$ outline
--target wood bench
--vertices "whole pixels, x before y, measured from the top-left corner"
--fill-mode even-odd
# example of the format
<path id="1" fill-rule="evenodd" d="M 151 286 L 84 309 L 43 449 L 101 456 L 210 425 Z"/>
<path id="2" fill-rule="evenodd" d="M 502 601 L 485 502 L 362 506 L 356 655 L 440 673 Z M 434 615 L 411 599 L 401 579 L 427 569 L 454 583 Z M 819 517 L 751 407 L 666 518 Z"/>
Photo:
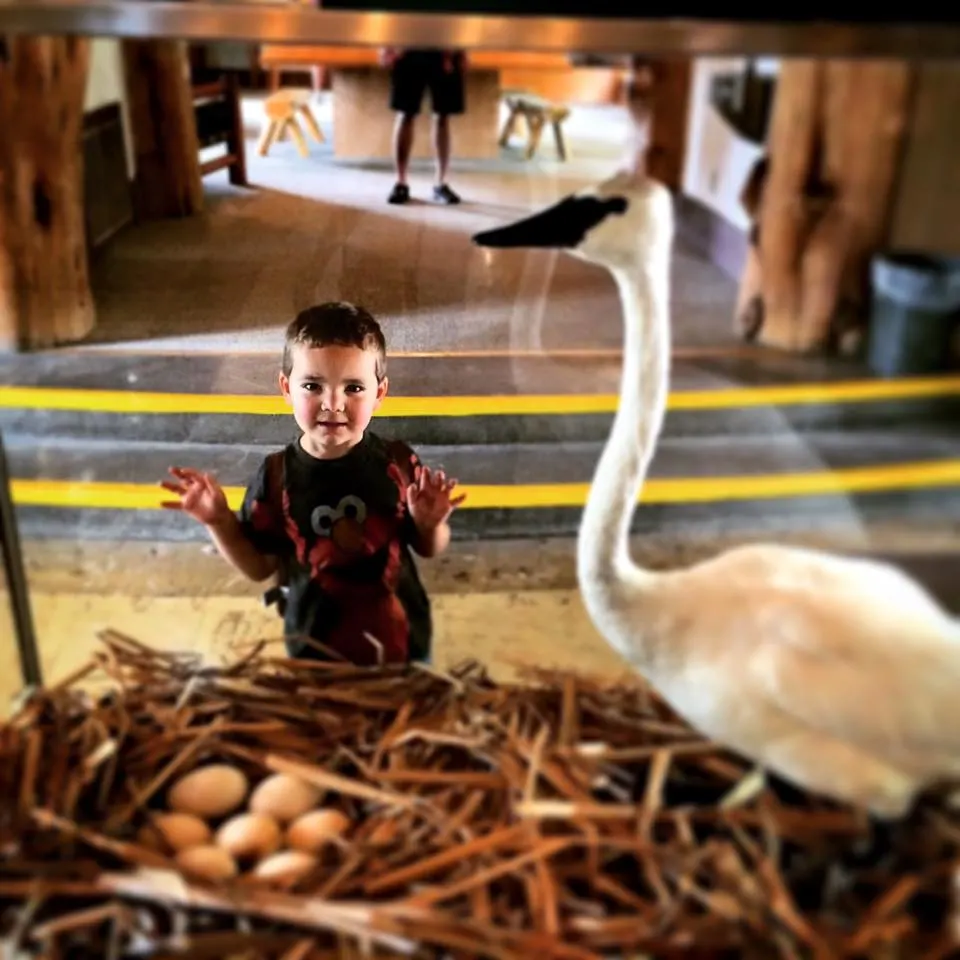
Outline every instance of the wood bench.
<path id="1" fill-rule="evenodd" d="M 504 98 L 509 110 L 499 141 L 501 147 L 506 146 L 514 132 L 518 119 L 522 116 L 526 121 L 528 129 L 528 138 L 526 150 L 526 159 L 532 158 L 538 147 L 544 127 L 549 124 L 553 131 L 557 151 L 561 160 L 567 160 L 567 153 L 562 132 L 562 123 L 570 114 L 570 109 L 530 94 L 509 94 Z"/>
<path id="2" fill-rule="evenodd" d="M 264 102 L 264 108 L 267 120 L 258 145 L 258 151 L 261 156 L 266 156 L 273 144 L 282 139 L 289 133 L 302 157 L 309 157 L 309 150 L 302 130 L 298 122 L 298 117 L 302 119 L 315 140 L 319 143 L 323 143 L 325 138 L 310 108 L 310 91 L 292 89 L 282 89 L 270 95 Z"/>

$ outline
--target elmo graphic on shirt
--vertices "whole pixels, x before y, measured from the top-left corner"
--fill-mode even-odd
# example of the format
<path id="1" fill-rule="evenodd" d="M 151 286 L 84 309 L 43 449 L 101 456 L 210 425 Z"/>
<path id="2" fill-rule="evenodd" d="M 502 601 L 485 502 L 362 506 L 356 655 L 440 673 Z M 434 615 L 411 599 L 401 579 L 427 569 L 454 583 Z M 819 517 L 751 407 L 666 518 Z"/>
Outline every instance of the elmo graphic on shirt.
<path id="1" fill-rule="evenodd" d="M 330 623 L 317 623 L 324 636 L 324 643 L 360 665 L 406 661 L 408 651 L 409 625 L 406 613 L 396 593 L 401 567 L 401 523 L 404 517 L 405 485 L 400 469 L 392 463 L 387 471 L 400 492 L 394 515 L 369 510 L 363 499 L 354 495 L 343 496 L 334 504 L 319 504 L 310 515 L 311 537 L 305 537 L 291 514 L 289 497 L 285 488 L 282 497 L 285 529 L 294 546 L 298 562 L 309 569 L 311 578 L 324 595 L 324 608 L 330 611 Z"/>

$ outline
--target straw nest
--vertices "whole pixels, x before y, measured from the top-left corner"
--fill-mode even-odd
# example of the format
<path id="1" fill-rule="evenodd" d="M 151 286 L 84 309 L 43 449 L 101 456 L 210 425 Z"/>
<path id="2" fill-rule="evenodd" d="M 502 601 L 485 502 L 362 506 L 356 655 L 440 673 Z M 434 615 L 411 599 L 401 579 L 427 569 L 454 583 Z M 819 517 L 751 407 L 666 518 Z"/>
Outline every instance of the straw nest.
<path id="1" fill-rule="evenodd" d="M 960 818 L 934 799 L 924 800 L 908 821 L 881 829 L 865 815 L 764 778 L 742 760 L 698 736 L 641 683 L 605 685 L 584 677 L 538 673 L 527 684 L 497 685 L 473 662 L 444 673 L 425 667 L 365 668 L 271 657 L 261 644 L 222 667 L 205 666 L 194 656 L 158 652 L 110 631 L 89 665 L 65 682 L 26 695 L 0 733 L 0 931 L 13 956 L 284 958 L 379 956 L 537 958 L 639 957 L 947 957 L 956 948 L 953 877 L 960 863 Z M 86 684 L 99 675 L 100 694 Z"/>

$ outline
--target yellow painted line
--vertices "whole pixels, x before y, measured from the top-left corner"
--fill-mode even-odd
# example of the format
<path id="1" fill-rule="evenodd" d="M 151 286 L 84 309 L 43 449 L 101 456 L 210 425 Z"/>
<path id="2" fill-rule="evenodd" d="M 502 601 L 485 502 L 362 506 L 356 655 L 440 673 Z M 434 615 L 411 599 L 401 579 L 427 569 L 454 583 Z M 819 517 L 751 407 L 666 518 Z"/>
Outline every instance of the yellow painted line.
<path id="1" fill-rule="evenodd" d="M 95 413 L 141 414 L 230 414 L 289 415 L 290 409 L 280 395 L 248 395 L 187 393 L 6 386 L 0 386 L 0 407 L 15 408 L 68 410 Z"/>
<path id="2" fill-rule="evenodd" d="M 289 415 L 289 409 L 280 395 L 259 395 L 103 390 L 0 385 L 0 407 L 128 414 L 226 414 Z M 868 380 L 678 391 L 668 395 L 669 410 L 702 410 L 829 403 L 855 403 L 951 396 L 960 396 L 960 376 L 887 380 Z M 568 415 L 615 412 L 618 402 L 617 394 L 527 394 L 521 395 L 427 396 L 387 396 L 378 415 L 382 417 L 456 417 L 490 415 Z"/>
<path id="3" fill-rule="evenodd" d="M 646 504 L 674 504 L 786 498 L 820 495 L 836 495 L 956 486 L 960 485 L 960 458 L 944 460 L 862 467 L 816 472 L 773 475 L 649 479 L 644 486 L 640 502 Z M 161 502 L 170 496 L 163 489 L 152 484 L 14 479 L 11 484 L 14 501 L 18 506 L 118 509 L 160 509 Z M 559 483 L 555 484 L 464 485 L 460 488 L 468 497 L 462 509 L 512 509 L 538 507 L 582 507 L 586 501 L 590 483 Z M 227 487 L 225 491 L 232 508 L 238 509 L 244 492 L 242 487 Z"/>

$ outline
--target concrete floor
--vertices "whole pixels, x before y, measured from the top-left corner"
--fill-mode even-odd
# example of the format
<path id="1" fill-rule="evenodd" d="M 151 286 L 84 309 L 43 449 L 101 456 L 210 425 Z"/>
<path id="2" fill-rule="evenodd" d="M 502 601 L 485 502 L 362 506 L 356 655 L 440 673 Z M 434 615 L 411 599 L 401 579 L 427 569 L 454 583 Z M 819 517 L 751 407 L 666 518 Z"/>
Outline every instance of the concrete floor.
<path id="1" fill-rule="evenodd" d="M 93 266 L 99 321 L 90 344 L 121 346 L 141 352 L 277 353 L 283 328 L 299 307 L 327 299 L 359 300 L 383 322 L 390 352 L 540 351 L 620 347 L 621 314 L 613 282 L 605 270 L 552 251 L 489 251 L 472 246 L 473 233 L 513 220 L 616 172 L 626 134 L 624 110 L 616 106 L 576 107 L 567 124 L 571 158 L 561 163 L 549 144 L 530 162 L 522 157 L 519 142 L 491 161 L 454 161 L 450 179 L 463 198 L 461 206 L 439 207 L 428 200 L 433 170 L 428 162 L 415 163 L 410 176 L 414 202 L 400 207 L 385 203 L 394 179 L 389 164 L 334 161 L 329 94 L 321 94 L 314 108 L 328 143 L 310 143 L 310 157 L 300 157 L 291 141 L 281 142 L 263 159 L 254 148 L 262 120 L 260 97 L 248 97 L 244 103 L 249 190 L 230 187 L 225 170 L 204 179 L 207 208 L 203 217 L 143 224 L 117 238 Z M 731 344 L 735 281 L 679 243 L 675 260 L 674 337 L 677 346 Z"/>

